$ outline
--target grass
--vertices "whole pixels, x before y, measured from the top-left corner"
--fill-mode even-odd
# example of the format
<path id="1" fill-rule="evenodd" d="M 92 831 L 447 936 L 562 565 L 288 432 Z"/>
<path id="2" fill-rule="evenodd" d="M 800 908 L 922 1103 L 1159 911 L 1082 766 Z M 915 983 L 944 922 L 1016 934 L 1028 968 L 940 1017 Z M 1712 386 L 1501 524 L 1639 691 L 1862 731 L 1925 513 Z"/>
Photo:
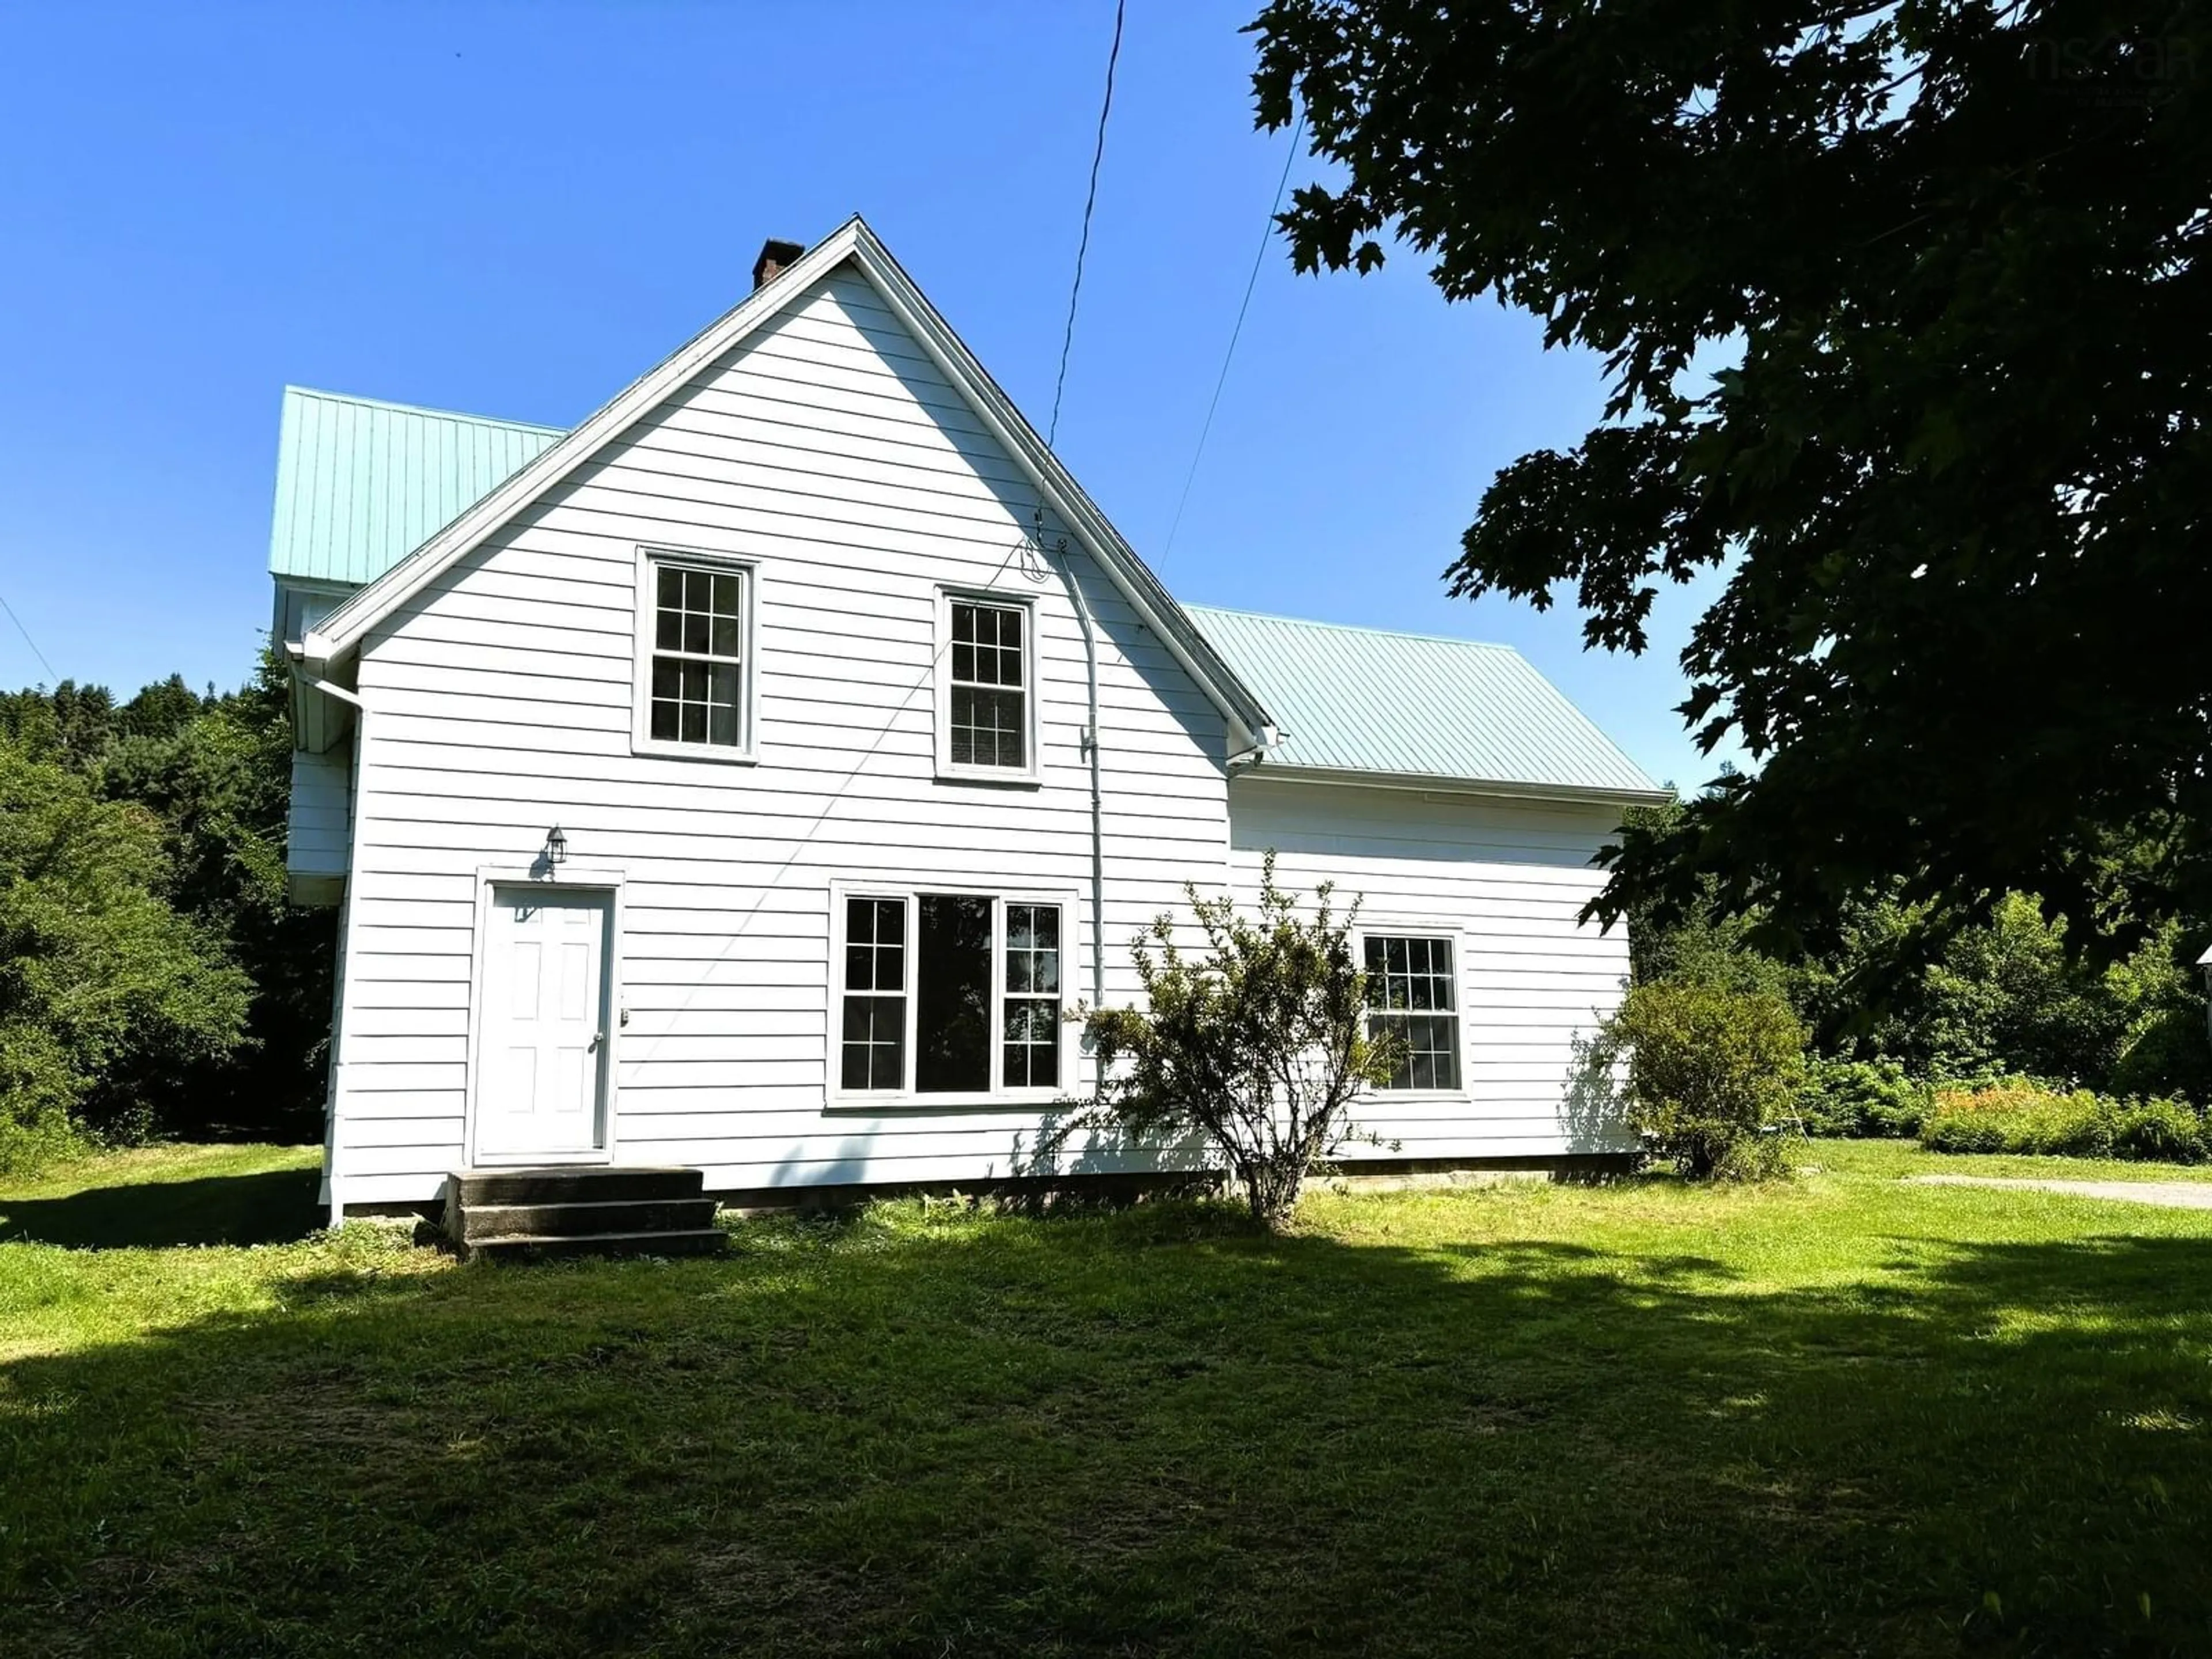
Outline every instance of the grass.
<path id="1" fill-rule="evenodd" d="M 1849 1141 L 1814 1139 L 1807 1143 L 1806 1162 L 1820 1168 L 1833 1167 L 1840 1173 L 1900 1178 L 1931 1173 L 1981 1177 L 2110 1181 L 2137 1182 L 2212 1182 L 2212 1164 L 2183 1164 L 2141 1160 L 1990 1153 L 1958 1155 L 1934 1152 L 1906 1139 Z"/>
<path id="2" fill-rule="evenodd" d="M 2212 1650 L 2212 1215 L 2033 1194 L 1902 1184 L 1922 1169 L 2079 1175 L 2075 1160 L 1943 1160 L 1900 1146 L 1820 1143 L 1821 1173 L 1765 1189 L 1693 1191 L 1671 1181 L 1310 1200 L 1291 1238 L 1252 1237 L 1224 1210 L 1179 1205 L 1039 1221 L 899 1202 L 848 1218 L 740 1223 L 725 1261 L 459 1267 L 386 1227 L 313 1236 L 311 1152 L 180 1149 L 86 1164 L 0 1198 L 0 1627 L 9 1650 L 48 1654 L 1720 1654 L 2179 1653 Z"/>

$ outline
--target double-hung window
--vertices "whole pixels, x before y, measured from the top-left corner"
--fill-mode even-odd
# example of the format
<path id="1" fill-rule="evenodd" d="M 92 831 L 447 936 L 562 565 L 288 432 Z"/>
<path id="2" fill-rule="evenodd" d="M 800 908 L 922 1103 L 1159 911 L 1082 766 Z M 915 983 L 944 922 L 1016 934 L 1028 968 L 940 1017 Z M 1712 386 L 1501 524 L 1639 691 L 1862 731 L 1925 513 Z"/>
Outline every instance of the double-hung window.
<path id="1" fill-rule="evenodd" d="M 1450 938 L 1419 935 L 1369 933 L 1364 939 L 1365 990 L 1370 1036 L 1395 1034 L 1403 1043 L 1395 1071 L 1382 1087 L 1393 1090 L 1458 1090 L 1461 1086 L 1454 945 Z"/>
<path id="2" fill-rule="evenodd" d="M 636 743 L 641 750 L 728 760 L 750 758 L 753 731 L 751 623 L 755 575 L 749 566 L 718 556 L 645 548 L 640 554 Z"/>
<path id="3" fill-rule="evenodd" d="M 1027 601 L 947 592 L 941 596 L 941 653 L 939 752 L 940 774 L 983 778 L 1029 779 L 1036 774 L 1034 615 Z"/>
<path id="4" fill-rule="evenodd" d="M 933 1097 L 988 1097 L 1058 1090 L 1063 1085 L 1062 951 L 1070 907 L 1066 902 L 973 893 L 842 894 L 839 901 L 842 953 L 836 1077 L 838 1093 L 927 1099 Z"/>
<path id="5" fill-rule="evenodd" d="M 1002 1081 L 1010 1089 L 1057 1085 L 1060 1036 L 1060 909 L 1056 904 L 1008 903 L 1006 908 Z"/>
<path id="6" fill-rule="evenodd" d="M 896 1089 L 902 1086 L 905 1069 L 907 990 L 906 901 L 890 898 L 855 898 L 848 902 L 846 930 L 842 1080 L 845 1090 Z"/>

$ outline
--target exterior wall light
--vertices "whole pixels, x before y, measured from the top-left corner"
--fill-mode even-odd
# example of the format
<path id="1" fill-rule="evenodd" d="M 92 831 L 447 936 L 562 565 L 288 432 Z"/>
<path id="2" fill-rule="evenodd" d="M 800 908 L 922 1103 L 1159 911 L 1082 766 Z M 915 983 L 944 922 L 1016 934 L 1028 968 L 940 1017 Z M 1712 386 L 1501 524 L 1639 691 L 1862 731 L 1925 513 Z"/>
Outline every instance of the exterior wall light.
<path id="1" fill-rule="evenodd" d="M 562 829 L 557 824 L 550 830 L 544 845 L 544 857 L 549 866 L 557 869 L 565 860 L 568 850 L 566 837 Z"/>

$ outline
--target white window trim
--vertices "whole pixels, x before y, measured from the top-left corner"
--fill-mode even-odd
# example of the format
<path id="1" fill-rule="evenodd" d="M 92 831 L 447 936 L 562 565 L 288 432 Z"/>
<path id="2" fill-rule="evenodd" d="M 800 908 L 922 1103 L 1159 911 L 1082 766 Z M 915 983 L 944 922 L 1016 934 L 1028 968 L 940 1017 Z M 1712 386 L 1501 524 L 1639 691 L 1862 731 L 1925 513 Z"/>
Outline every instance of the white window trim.
<path id="1" fill-rule="evenodd" d="M 722 763 L 752 764 L 757 762 L 758 696 L 757 645 L 761 591 L 759 560 L 748 556 L 655 544 L 641 544 L 635 550 L 633 687 L 631 744 L 632 753 Z M 651 735 L 651 665 L 654 652 L 657 612 L 657 588 L 653 574 L 656 561 L 734 573 L 741 579 L 738 744 L 733 747 L 654 738 Z"/>
<path id="2" fill-rule="evenodd" d="M 935 641 L 935 772 L 939 781 L 977 781 L 1019 786 L 1037 784 L 1041 781 L 1039 655 L 1037 646 L 1037 608 L 1034 594 L 981 587 L 940 585 L 937 590 Z M 951 759 L 951 613 L 955 601 L 981 604 L 1024 611 L 1023 655 L 1025 767 L 1018 769 L 954 763 Z"/>
<path id="3" fill-rule="evenodd" d="M 1075 933 L 1080 924 L 1080 896 L 1078 891 L 965 881 L 840 881 L 830 884 L 829 1000 L 824 1081 L 825 1107 L 845 1111 L 939 1111 L 1042 1105 L 1067 1099 L 1075 1093 L 1074 1067 L 1080 1057 L 1064 1016 L 1074 1000 L 1070 987 L 1070 967 L 1079 957 Z M 919 1092 L 911 1086 L 917 1057 L 919 897 L 925 893 L 980 896 L 993 900 L 988 1088 L 979 1091 Z M 841 1084 L 848 900 L 891 898 L 905 902 L 905 1019 L 902 1087 L 896 1091 L 848 1090 Z M 1060 911 L 1061 1020 L 1056 1029 L 1059 1084 L 1042 1087 L 1008 1088 L 1003 1085 L 1003 1008 L 1006 994 L 1006 908 L 1008 904 L 1052 905 Z"/>
<path id="4" fill-rule="evenodd" d="M 1459 1085 L 1455 1088 L 1394 1088 L 1375 1085 L 1364 1091 L 1364 1099 L 1371 1102 L 1468 1102 L 1473 1097 L 1469 1082 L 1470 1033 L 1467 988 L 1468 935 L 1460 928 L 1439 926 L 1433 921 L 1362 916 L 1354 934 L 1358 963 L 1364 971 L 1368 938 L 1420 938 L 1449 940 L 1454 953 L 1452 987 L 1455 1004 L 1453 1010 Z"/>

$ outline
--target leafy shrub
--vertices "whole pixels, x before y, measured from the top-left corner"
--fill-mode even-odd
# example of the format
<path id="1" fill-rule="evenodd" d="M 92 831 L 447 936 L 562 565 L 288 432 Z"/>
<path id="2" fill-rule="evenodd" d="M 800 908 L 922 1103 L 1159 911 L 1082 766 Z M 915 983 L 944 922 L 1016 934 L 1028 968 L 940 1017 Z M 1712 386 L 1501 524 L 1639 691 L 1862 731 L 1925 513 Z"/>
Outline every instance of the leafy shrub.
<path id="1" fill-rule="evenodd" d="M 1188 955 L 1177 946 L 1174 918 L 1159 916 L 1132 948 L 1149 1007 L 1088 1010 L 1085 1029 L 1096 1043 L 1099 1094 L 1053 1138 L 1052 1154 L 1073 1128 L 1107 1129 L 1141 1144 L 1200 1139 L 1243 1188 L 1254 1218 L 1273 1231 L 1286 1224 L 1305 1176 L 1358 1134 L 1349 1112 L 1361 1091 L 1388 1079 L 1403 1050 L 1401 1038 L 1370 1035 L 1362 974 L 1352 945 L 1358 902 L 1340 914 L 1333 908 L 1331 884 L 1321 884 L 1309 915 L 1274 884 L 1273 851 L 1264 863 L 1256 915 L 1239 914 L 1231 897 L 1209 898 L 1185 887 L 1206 949 Z"/>
<path id="2" fill-rule="evenodd" d="M 2192 1103 L 2212 1105 L 2212 1042 L 2209 1042 L 2202 993 L 2191 988 L 2186 1000 L 2177 999 L 2152 1009 L 2132 1024 L 2108 1079 L 2111 1091 L 2120 1094 L 2185 1093 Z"/>
<path id="3" fill-rule="evenodd" d="M 1628 1050 L 1628 1119 L 1651 1153 L 1693 1176 L 1753 1177 L 1778 1172 L 1788 1158 L 1791 1108 L 1803 1073 L 1804 1031 L 1785 1000 L 1773 992 L 1735 990 L 1711 981 L 1668 980 L 1632 987 L 1611 1026 L 1610 1039 Z"/>
<path id="4" fill-rule="evenodd" d="M 1934 1151 L 1959 1153 L 2038 1154 L 2200 1162 L 2212 1151 L 2202 1118 L 2188 1106 L 2168 1099 L 2117 1100 L 2084 1090 L 2063 1091 L 2026 1079 L 2010 1079 L 1979 1088 L 1938 1090 L 1920 1132 L 1921 1144 Z"/>
<path id="5" fill-rule="evenodd" d="M 2192 1109 L 2168 1098 L 2126 1103 L 2120 1109 L 2113 1127 L 2112 1149 L 2115 1157 L 2184 1163 L 2203 1162 L 2209 1149 L 2203 1121 Z"/>
<path id="6" fill-rule="evenodd" d="M 1901 1065 L 1891 1060 L 1863 1061 L 1813 1059 L 1807 1065 L 1805 1080 L 1797 1095 L 1796 1109 L 1807 1133 L 1839 1137 L 1911 1137 L 1918 1133 L 1930 1101 L 1928 1086 L 1908 1077 Z"/>

